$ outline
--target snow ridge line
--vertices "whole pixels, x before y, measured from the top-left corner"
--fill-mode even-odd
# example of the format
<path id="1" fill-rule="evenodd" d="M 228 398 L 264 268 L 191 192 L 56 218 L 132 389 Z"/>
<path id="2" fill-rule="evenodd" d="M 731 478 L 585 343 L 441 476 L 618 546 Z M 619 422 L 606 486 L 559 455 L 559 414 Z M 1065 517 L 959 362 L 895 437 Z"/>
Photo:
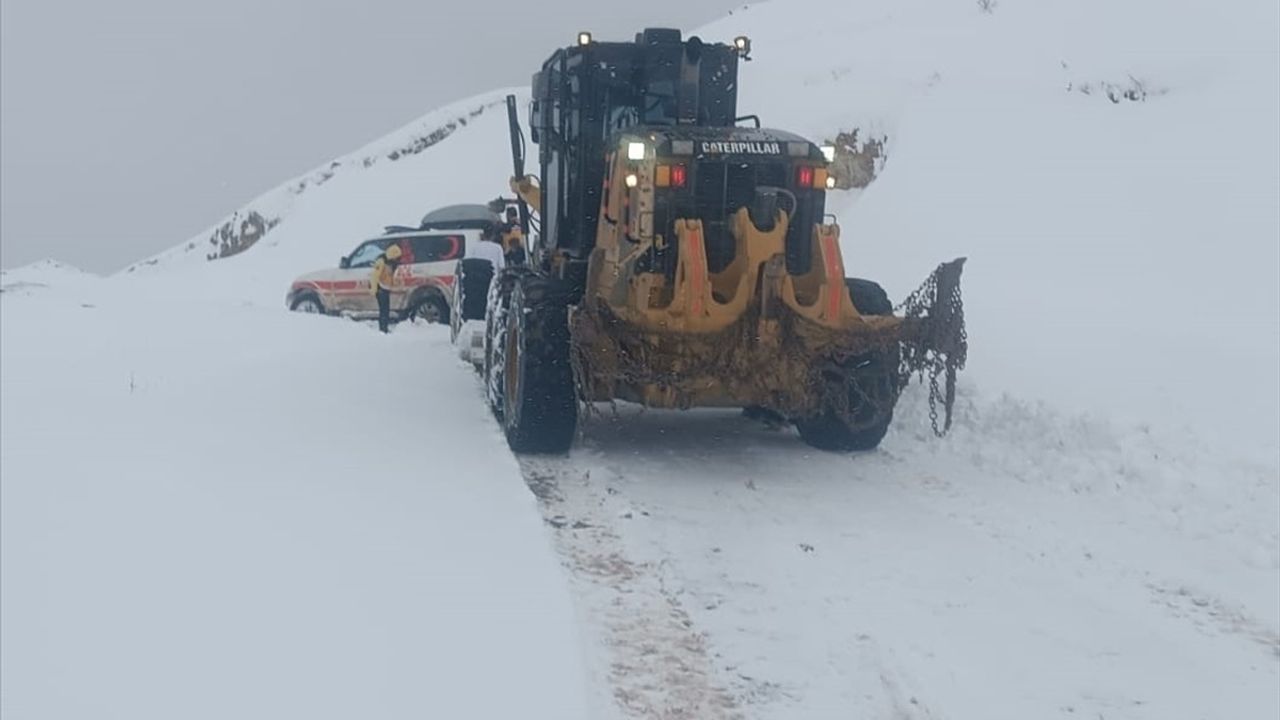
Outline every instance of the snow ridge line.
<path id="1" fill-rule="evenodd" d="M 414 156 L 443 141 L 486 111 L 502 104 L 507 90 L 489 93 L 438 110 L 352 153 L 335 159 L 324 165 L 268 191 L 225 218 L 222 222 L 192 238 L 182 245 L 127 267 L 122 273 L 130 273 L 199 251 L 203 247 L 208 247 L 203 260 L 211 261 L 233 256 L 250 249 L 289 215 L 297 198 L 310 188 L 324 185 L 344 169 L 367 170 L 383 160 L 394 162 Z"/>

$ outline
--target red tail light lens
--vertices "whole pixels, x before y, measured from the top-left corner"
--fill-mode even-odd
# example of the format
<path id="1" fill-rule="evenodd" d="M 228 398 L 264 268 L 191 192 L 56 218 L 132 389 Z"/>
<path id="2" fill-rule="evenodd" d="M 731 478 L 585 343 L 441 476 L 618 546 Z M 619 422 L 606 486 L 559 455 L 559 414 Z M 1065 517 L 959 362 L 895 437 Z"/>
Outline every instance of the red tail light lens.
<path id="1" fill-rule="evenodd" d="M 811 188 L 813 184 L 815 168 L 811 166 L 798 166 L 796 176 L 796 186 L 803 188 Z"/>
<path id="2" fill-rule="evenodd" d="M 685 187 L 687 180 L 687 170 L 685 165 L 681 164 L 671 166 L 671 185 L 678 188 Z"/>

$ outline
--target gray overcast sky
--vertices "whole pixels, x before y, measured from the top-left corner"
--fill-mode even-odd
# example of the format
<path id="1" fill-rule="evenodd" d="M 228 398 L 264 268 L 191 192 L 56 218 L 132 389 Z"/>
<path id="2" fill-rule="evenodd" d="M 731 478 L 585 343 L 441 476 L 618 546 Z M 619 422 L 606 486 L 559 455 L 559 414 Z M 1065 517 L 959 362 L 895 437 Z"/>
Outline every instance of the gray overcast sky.
<path id="1" fill-rule="evenodd" d="M 598 37 L 629 38 L 643 25 L 693 28 L 743 5 L 747 0 L 648 0 L 638 3 L 567 0 L 461 2 L 289 0 L 0 0 L 0 265 L 9 268 L 51 256 L 95 272 L 115 271 L 132 261 L 184 241 L 265 190 L 387 132 L 437 106 L 498 86 L 526 83 L 537 65 L 557 46 L 571 42 L 579 29 L 591 29 Z"/>

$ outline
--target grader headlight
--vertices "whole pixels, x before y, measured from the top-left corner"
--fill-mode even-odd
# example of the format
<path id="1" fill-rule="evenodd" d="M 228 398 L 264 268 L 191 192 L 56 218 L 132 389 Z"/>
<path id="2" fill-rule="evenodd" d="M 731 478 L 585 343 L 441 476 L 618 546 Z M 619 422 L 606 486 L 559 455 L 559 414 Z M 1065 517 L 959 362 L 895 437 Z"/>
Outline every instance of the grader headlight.
<path id="1" fill-rule="evenodd" d="M 836 148 L 832 145 L 823 145 L 820 149 L 826 162 L 831 163 L 835 161 Z"/>
<path id="2" fill-rule="evenodd" d="M 645 159 L 647 148 L 645 142 L 639 142 L 633 141 L 628 143 L 627 150 L 627 156 L 630 161 L 640 161 Z"/>

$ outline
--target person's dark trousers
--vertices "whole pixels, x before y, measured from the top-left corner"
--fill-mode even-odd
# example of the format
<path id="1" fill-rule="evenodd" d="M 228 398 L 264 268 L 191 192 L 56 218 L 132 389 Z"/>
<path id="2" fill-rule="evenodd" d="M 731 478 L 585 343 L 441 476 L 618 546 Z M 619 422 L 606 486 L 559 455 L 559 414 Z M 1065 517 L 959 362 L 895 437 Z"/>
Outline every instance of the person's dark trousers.
<path id="1" fill-rule="evenodd" d="M 379 287 L 376 292 L 376 298 L 378 306 L 379 317 L 378 321 L 380 331 L 388 334 L 390 325 L 390 295 L 389 290 Z"/>

